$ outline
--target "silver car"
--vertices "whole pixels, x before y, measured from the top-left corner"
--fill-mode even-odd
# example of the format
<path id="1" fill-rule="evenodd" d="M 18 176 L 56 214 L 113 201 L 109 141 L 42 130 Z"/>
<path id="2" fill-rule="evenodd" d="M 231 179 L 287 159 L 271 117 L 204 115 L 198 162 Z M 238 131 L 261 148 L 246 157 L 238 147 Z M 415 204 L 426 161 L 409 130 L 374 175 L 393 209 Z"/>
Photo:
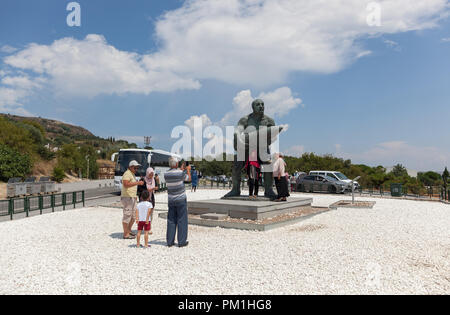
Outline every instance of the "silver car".
<path id="1" fill-rule="evenodd" d="M 348 183 L 341 181 L 335 179 L 331 177 L 322 175 L 308 175 L 298 179 L 297 184 L 297 191 L 306 192 L 317 192 L 340 193 L 344 193 L 348 188 Z"/>

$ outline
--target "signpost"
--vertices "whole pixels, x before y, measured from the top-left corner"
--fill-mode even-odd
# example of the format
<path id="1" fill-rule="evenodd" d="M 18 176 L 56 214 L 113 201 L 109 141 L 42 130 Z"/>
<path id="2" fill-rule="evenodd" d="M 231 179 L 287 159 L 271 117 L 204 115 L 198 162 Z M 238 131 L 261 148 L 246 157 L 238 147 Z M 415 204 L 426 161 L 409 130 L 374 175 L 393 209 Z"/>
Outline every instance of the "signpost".
<path id="1" fill-rule="evenodd" d="M 361 176 L 360 176 L 356 177 L 356 178 L 352 180 L 352 204 L 354 204 L 355 200 L 354 195 L 355 181 L 358 181 L 356 180 L 360 179 Z"/>

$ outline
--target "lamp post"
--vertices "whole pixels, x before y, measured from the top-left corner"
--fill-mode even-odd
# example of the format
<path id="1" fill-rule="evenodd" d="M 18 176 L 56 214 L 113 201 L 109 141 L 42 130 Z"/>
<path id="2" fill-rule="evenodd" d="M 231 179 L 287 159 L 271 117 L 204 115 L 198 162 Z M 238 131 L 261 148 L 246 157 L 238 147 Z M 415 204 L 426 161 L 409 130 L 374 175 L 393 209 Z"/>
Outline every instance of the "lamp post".
<path id="1" fill-rule="evenodd" d="M 356 180 L 360 179 L 361 176 L 360 176 L 356 177 L 356 178 L 352 180 L 352 204 L 354 204 L 355 200 L 354 195 L 355 181 L 358 181 Z"/>

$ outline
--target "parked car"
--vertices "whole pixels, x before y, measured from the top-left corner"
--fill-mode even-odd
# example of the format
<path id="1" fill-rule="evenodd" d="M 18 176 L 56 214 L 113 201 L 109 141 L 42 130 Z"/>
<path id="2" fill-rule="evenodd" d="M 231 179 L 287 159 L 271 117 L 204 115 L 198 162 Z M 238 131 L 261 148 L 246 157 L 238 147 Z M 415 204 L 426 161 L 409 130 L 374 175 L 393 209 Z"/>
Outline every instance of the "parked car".
<path id="1" fill-rule="evenodd" d="M 334 178 L 334 179 L 339 181 L 346 182 L 348 185 L 348 190 L 351 190 L 351 186 L 352 180 L 350 179 L 342 173 L 341 172 L 333 171 L 311 171 L 310 170 L 309 175 L 317 175 L 328 176 Z M 360 186 L 358 182 L 354 180 L 355 190 L 359 189 Z"/>
<path id="2" fill-rule="evenodd" d="M 217 177 L 219 178 L 218 179 L 219 183 L 228 183 L 228 177 L 225 175 L 221 175 Z"/>
<path id="3" fill-rule="evenodd" d="M 349 185 L 347 182 L 341 181 L 329 176 L 319 175 L 309 175 L 304 177 L 300 177 L 297 182 L 297 191 L 306 192 L 318 192 L 339 193 L 343 193 L 347 190 Z"/>

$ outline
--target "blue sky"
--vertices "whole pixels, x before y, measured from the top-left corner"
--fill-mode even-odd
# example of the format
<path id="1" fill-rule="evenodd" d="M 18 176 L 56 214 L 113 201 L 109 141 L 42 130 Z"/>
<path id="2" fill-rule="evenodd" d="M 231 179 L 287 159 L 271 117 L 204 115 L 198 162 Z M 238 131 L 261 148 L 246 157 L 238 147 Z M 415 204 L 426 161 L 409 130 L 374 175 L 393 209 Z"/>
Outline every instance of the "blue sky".
<path id="1" fill-rule="evenodd" d="M 212 0 L 172 1 L 105 1 L 101 0 L 77 1 L 81 7 L 81 27 L 69 27 L 66 22 L 68 1 L 43 1 L 3 0 L 0 13 L 0 111 L 58 119 L 85 127 L 97 135 L 121 137 L 142 142 L 144 134 L 153 136 L 153 146 L 169 150 L 176 139 L 170 139 L 171 128 L 181 125 L 194 116 L 204 115 L 209 123 L 235 123 L 236 118 L 251 111 L 249 99 L 263 95 L 269 112 L 279 124 L 289 124 L 289 130 L 281 136 L 281 151 L 297 156 L 303 152 L 330 153 L 360 163 L 389 166 L 399 163 L 416 170 L 441 170 L 450 163 L 449 117 L 450 113 L 450 6 L 447 0 L 379 1 L 381 26 L 368 26 L 364 16 L 373 13 L 365 9 L 369 1 L 347 0 L 343 6 L 337 1 L 245 0 L 216 1 Z M 233 108 L 239 113 L 229 116 Z"/>

